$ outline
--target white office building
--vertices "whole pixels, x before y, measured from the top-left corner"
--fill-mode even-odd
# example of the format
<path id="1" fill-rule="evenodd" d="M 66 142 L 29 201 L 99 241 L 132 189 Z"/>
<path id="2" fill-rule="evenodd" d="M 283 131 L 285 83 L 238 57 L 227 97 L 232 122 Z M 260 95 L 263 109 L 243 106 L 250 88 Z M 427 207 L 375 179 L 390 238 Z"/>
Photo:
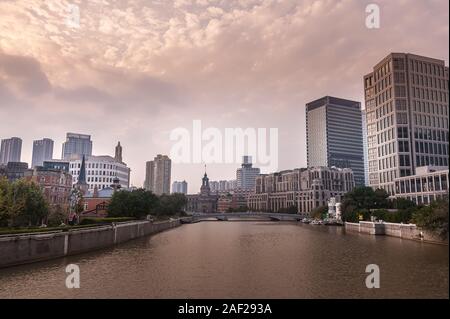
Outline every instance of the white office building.
<path id="1" fill-rule="evenodd" d="M 113 183 L 113 181 L 116 176 L 119 178 L 119 182 L 122 188 L 129 188 L 130 184 L 130 170 L 125 163 L 119 162 L 113 157 L 105 155 L 103 156 L 85 156 L 86 172 L 86 181 L 88 185 L 88 188 L 91 192 L 97 186 L 98 190 L 110 187 Z M 73 177 L 72 181 L 74 185 L 77 183 L 81 167 L 82 157 L 77 157 L 79 158 L 70 160 L 69 170 Z"/>

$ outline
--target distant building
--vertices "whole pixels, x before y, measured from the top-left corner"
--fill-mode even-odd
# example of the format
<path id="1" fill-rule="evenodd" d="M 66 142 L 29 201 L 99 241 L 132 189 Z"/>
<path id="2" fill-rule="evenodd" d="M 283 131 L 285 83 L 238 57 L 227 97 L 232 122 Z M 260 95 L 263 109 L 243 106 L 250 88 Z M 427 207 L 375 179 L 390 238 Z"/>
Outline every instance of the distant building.
<path id="1" fill-rule="evenodd" d="M 91 136 L 89 135 L 74 133 L 67 133 L 66 140 L 63 144 L 62 149 L 62 160 L 69 160 L 73 158 L 81 158 L 83 155 L 87 157 L 92 155 L 92 145 Z"/>
<path id="2" fill-rule="evenodd" d="M 157 195 L 170 194 L 171 168 L 171 161 L 169 157 L 165 155 L 158 154 L 153 161 L 146 162 L 146 176 L 144 184 L 144 188 L 152 192 Z"/>
<path id="3" fill-rule="evenodd" d="M 419 205 L 423 204 L 427 205 L 438 199 L 448 199 L 449 191 L 449 171 L 448 167 L 436 167 L 426 166 L 424 167 L 417 167 L 415 175 L 400 177 L 395 179 L 395 198 L 404 198 L 412 201 Z"/>
<path id="4" fill-rule="evenodd" d="M 37 140 L 33 141 L 32 162 L 32 168 L 36 167 L 37 166 L 43 166 L 43 162 L 47 160 L 51 160 L 53 157 L 53 153 L 54 141 L 51 139 L 45 138 L 41 140 Z"/>
<path id="5" fill-rule="evenodd" d="M 70 201 L 70 195 L 72 188 L 72 176 L 66 171 L 58 169 L 48 168 L 38 166 L 34 168 L 32 176 L 26 177 L 40 186 L 47 201 L 51 209 L 59 209 L 64 212 L 68 212 Z"/>
<path id="6" fill-rule="evenodd" d="M 236 183 L 237 183 L 236 187 L 240 189 L 249 190 L 253 190 L 255 186 L 255 182 L 256 178 L 260 173 L 260 169 L 252 167 L 252 160 L 251 156 L 243 156 L 243 162 L 240 168 L 237 169 L 236 174 Z"/>
<path id="7" fill-rule="evenodd" d="M 256 182 L 255 193 L 248 196 L 248 206 L 253 211 L 263 211 L 278 212 L 281 210 L 296 207 L 298 214 L 308 215 L 314 208 L 327 205 L 330 198 L 335 197 L 338 201 L 346 193 L 352 190 L 355 185 L 352 169 L 344 168 L 313 167 L 305 169 L 306 168 L 283 171 L 275 173 L 258 175 Z"/>
<path id="8" fill-rule="evenodd" d="M 182 182 L 176 181 L 175 180 L 172 184 L 172 193 L 179 193 L 184 194 L 186 195 L 188 191 L 188 185 L 186 181 L 180 181 Z"/>
<path id="9" fill-rule="evenodd" d="M 92 192 L 96 186 L 98 190 L 108 188 L 114 181 L 115 176 L 119 179 L 120 186 L 128 189 L 130 181 L 130 170 L 125 163 L 117 162 L 113 157 L 106 155 L 102 156 L 89 156 L 85 157 L 85 166 L 86 174 L 84 177 L 81 173 L 82 164 L 83 164 L 82 158 L 77 158 L 70 161 L 69 170 L 73 177 L 73 183 L 76 184 L 82 178 L 84 178 L 84 182 L 88 185 L 88 190 Z"/>
<path id="10" fill-rule="evenodd" d="M 115 149 L 115 157 L 114 157 L 117 162 L 121 162 L 123 161 L 122 158 L 122 145 L 121 147 L 120 142 L 119 140 L 118 144 Z"/>
<path id="11" fill-rule="evenodd" d="M 6 164 L 0 164 L 0 177 L 5 177 L 11 182 L 19 179 L 29 177 L 33 175 L 33 170 L 28 168 L 28 163 L 20 162 L 9 162 Z"/>
<path id="12" fill-rule="evenodd" d="M 235 180 L 221 180 L 219 181 L 209 181 L 211 192 L 212 193 L 220 194 L 223 195 L 232 192 L 236 189 L 237 189 L 237 181 Z"/>
<path id="13" fill-rule="evenodd" d="M 0 164 L 6 164 L 10 162 L 20 162 L 21 160 L 22 141 L 20 138 L 16 137 L 11 137 L 13 138 L 5 139 L 1 140 L 0 155 Z"/>
<path id="14" fill-rule="evenodd" d="M 202 185 L 199 194 L 195 195 L 187 195 L 188 202 L 186 208 L 186 212 L 209 213 L 213 213 L 217 211 L 218 200 L 219 196 L 215 194 L 212 194 L 209 184 L 209 179 L 207 176 L 206 171 L 202 180 Z"/>
<path id="15" fill-rule="evenodd" d="M 382 188 L 391 196 L 396 195 L 396 179 L 417 174 L 416 169 L 423 166 L 435 166 L 448 167 L 449 133 L 449 85 L 449 71 L 443 60 L 411 54 L 401 53 L 391 53 L 374 65 L 370 73 L 364 76 L 364 83 L 368 140 L 369 184 L 372 188 Z"/>
<path id="16" fill-rule="evenodd" d="M 52 159 L 53 160 L 47 160 L 43 162 L 43 168 L 48 169 L 61 170 L 66 172 L 70 172 L 69 168 L 70 166 L 70 162 L 68 161 Z"/>
<path id="17" fill-rule="evenodd" d="M 360 186 L 364 186 L 364 159 L 361 106 L 359 102 L 333 97 L 327 96 L 306 104 L 307 162 L 308 167 L 322 166 L 329 167 L 348 168 L 353 170 L 356 185 Z"/>

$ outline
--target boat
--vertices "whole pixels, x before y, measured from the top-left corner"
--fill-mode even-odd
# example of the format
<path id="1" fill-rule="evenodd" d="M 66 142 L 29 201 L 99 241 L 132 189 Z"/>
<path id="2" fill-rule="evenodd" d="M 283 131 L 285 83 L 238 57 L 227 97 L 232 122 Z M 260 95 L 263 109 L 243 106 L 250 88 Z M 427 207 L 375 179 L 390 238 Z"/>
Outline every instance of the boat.
<path id="1" fill-rule="evenodd" d="M 300 221 L 303 223 L 308 224 L 312 221 L 311 220 L 307 218 L 304 218 Z"/>

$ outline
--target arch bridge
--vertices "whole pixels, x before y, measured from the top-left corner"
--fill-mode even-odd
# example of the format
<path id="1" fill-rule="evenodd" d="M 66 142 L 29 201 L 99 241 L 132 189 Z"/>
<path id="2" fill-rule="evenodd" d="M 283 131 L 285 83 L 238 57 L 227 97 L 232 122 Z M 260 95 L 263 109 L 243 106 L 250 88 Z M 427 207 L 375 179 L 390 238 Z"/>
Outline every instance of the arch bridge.
<path id="1" fill-rule="evenodd" d="M 256 218 L 259 220 L 284 221 L 300 221 L 307 216 L 300 214 L 291 214 L 275 213 L 253 212 L 242 212 L 240 213 L 192 213 L 191 216 L 182 218 L 181 221 L 185 223 L 193 223 L 203 221 L 217 220 L 218 221 L 236 220 L 243 219 Z"/>

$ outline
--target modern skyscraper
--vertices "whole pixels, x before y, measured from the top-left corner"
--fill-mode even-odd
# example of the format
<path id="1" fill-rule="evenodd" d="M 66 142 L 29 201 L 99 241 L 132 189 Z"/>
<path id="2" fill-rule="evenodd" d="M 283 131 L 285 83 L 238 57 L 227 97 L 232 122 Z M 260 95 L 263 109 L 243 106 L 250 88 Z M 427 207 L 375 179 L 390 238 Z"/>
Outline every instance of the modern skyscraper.
<path id="1" fill-rule="evenodd" d="M 115 160 L 118 162 L 122 162 L 122 145 L 121 147 L 120 142 L 119 140 L 118 144 L 115 149 Z"/>
<path id="2" fill-rule="evenodd" d="M 6 164 L 9 162 L 20 162 L 21 157 L 22 141 L 19 137 L 13 137 L 8 139 L 4 139 L 1 141 L 0 154 L 0 164 Z"/>
<path id="3" fill-rule="evenodd" d="M 159 154 L 153 160 L 146 163 L 146 178 L 144 184 L 144 188 L 151 191 L 156 195 L 169 194 L 170 192 L 171 168 L 171 161 L 168 156 Z"/>
<path id="4" fill-rule="evenodd" d="M 92 156 L 92 145 L 91 136 L 82 134 L 72 133 L 67 133 L 66 138 L 66 142 L 63 143 L 62 150 L 62 160 L 70 160 L 71 158 L 83 156 Z"/>
<path id="5" fill-rule="evenodd" d="M 448 139 L 449 133 L 448 122 L 449 100 L 449 73 L 444 61 L 427 57 L 403 53 L 391 53 L 373 67 L 373 71 L 364 77 L 367 128 L 368 136 L 369 185 L 375 188 L 383 188 L 391 195 L 395 195 L 395 179 L 415 174 L 418 166 L 439 166 L 448 167 Z"/>
<path id="6" fill-rule="evenodd" d="M 363 135 L 362 133 L 363 138 L 364 166 L 364 182 L 365 186 L 369 186 L 369 178 L 368 159 L 368 155 L 367 134 L 367 128 L 366 117 L 366 113 L 365 109 L 361 111 L 362 113 L 362 129 Z"/>
<path id="7" fill-rule="evenodd" d="M 243 156 L 243 163 L 241 164 L 241 168 L 237 169 L 236 174 L 237 184 L 237 188 L 240 189 L 249 190 L 253 190 L 255 186 L 255 182 L 256 178 L 260 173 L 260 169 L 258 168 L 253 168 L 252 165 L 252 157 L 250 156 Z"/>
<path id="8" fill-rule="evenodd" d="M 50 139 L 46 138 L 45 138 L 41 140 L 37 140 L 33 141 L 32 163 L 32 168 L 36 167 L 37 166 L 43 166 L 43 162 L 49 160 L 53 159 L 53 153 L 54 141 Z"/>
<path id="9" fill-rule="evenodd" d="M 361 106 L 359 102 L 333 97 L 327 96 L 309 103 L 306 106 L 307 164 L 308 167 L 315 167 L 322 166 L 327 167 L 348 168 L 352 169 L 356 186 L 364 186 L 364 168 Z"/>
<path id="10" fill-rule="evenodd" d="M 187 186 L 188 186 L 186 181 L 174 181 L 172 184 L 172 193 L 176 193 L 187 194 Z"/>

